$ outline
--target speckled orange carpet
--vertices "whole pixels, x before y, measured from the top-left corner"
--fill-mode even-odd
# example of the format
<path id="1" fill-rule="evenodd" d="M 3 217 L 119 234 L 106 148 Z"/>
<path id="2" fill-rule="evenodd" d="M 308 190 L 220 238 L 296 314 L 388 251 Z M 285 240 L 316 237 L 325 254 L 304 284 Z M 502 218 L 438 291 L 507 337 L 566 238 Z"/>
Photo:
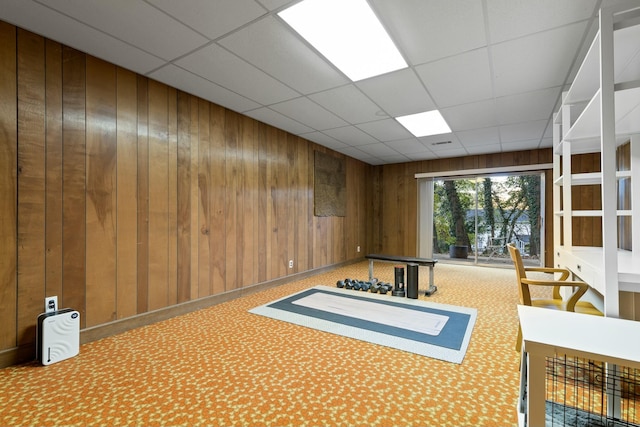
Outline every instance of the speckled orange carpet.
<path id="1" fill-rule="evenodd" d="M 517 328 L 517 293 L 514 270 L 505 269 L 439 264 L 435 267 L 435 280 L 438 290 L 432 297 L 419 296 L 429 301 L 478 308 L 478 317 L 463 364 L 454 364 L 251 314 L 247 310 L 318 284 L 333 286 L 338 278 L 368 278 L 368 262 L 361 262 L 152 325 L 83 345 L 78 356 L 46 367 L 33 363 L 0 370 L 0 426 L 512 426 L 517 424 L 516 413 L 520 356 L 514 351 Z M 393 264 L 376 264 L 376 277 L 392 283 Z M 428 270 L 420 269 L 421 288 L 426 288 Z"/>

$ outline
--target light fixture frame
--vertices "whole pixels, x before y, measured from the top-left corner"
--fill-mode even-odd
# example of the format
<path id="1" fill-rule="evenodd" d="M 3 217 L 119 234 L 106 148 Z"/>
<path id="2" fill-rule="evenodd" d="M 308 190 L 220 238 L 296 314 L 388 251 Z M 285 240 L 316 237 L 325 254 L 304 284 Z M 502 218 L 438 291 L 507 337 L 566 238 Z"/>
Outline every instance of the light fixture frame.
<path id="1" fill-rule="evenodd" d="M 366 0 L 304 0 L 278 13 L 278 16 L 337 68 L 354 82 L 409 67 L 404 58 Z"/>

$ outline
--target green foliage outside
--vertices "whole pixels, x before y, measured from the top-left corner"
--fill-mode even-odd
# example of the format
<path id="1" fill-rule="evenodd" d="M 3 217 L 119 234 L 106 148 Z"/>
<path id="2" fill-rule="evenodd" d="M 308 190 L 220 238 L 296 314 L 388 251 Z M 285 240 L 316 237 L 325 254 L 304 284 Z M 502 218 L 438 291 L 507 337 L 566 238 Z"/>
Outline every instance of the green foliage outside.
<path id="1" fill-rule="evenodd" d="M 505 242 L 514 242 L 520 237 L 531 234 L 524 253 L 534 256 L 539 254 L 540 242 L 540 175 L 522 175 L 500 178 L 463 179 L 434 182 L 434 252 L 439 253 L 448 253 L 450 245 L 465 246 L 472 252 L 475 246 L 475 222 L 476 190 L 478 193 L 478 234 L 490 238 L 505 238 Z"/>

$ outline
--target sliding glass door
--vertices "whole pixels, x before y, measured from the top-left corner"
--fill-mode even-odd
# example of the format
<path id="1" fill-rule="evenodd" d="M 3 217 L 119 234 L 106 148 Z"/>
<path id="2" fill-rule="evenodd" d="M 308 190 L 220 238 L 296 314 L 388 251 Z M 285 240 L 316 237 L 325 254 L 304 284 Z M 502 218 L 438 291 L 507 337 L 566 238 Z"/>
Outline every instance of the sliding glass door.
<path id="1" fill-rule="evenodd" d="M 542 232 L 543 206 L 542 191 L 543 183 L 542 174 L 520 174 L 518 175 L 484 176 L 458 178 L 434 179 L 432 188 L 433 216 L 433 245 L 432 252 L 434 258 L 471 262 L 479 264 L 512 264 L 505 245 L 512 242 L 519 248 L 527 264 L 540 265 L 544 247 Z"/>

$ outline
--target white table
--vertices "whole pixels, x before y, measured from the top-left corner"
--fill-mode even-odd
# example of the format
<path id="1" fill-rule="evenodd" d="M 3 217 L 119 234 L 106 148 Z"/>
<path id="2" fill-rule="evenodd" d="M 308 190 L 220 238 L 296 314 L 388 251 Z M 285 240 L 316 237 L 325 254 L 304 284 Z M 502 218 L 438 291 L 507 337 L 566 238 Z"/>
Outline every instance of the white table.
<path id="1" fill-rule="evenodd" d="M 521 368 L 526 376 L 528 389 L 527 406 L 527 425 L 531 427 L 545 427 L 545 357 L 563 353 L 568 356 L 585 358 L 640 369 L 640 322 L 614 318 L 597 316 L 519 305 L 518 310 L 522 331 L 523 345 L 523 362 Z"/>

